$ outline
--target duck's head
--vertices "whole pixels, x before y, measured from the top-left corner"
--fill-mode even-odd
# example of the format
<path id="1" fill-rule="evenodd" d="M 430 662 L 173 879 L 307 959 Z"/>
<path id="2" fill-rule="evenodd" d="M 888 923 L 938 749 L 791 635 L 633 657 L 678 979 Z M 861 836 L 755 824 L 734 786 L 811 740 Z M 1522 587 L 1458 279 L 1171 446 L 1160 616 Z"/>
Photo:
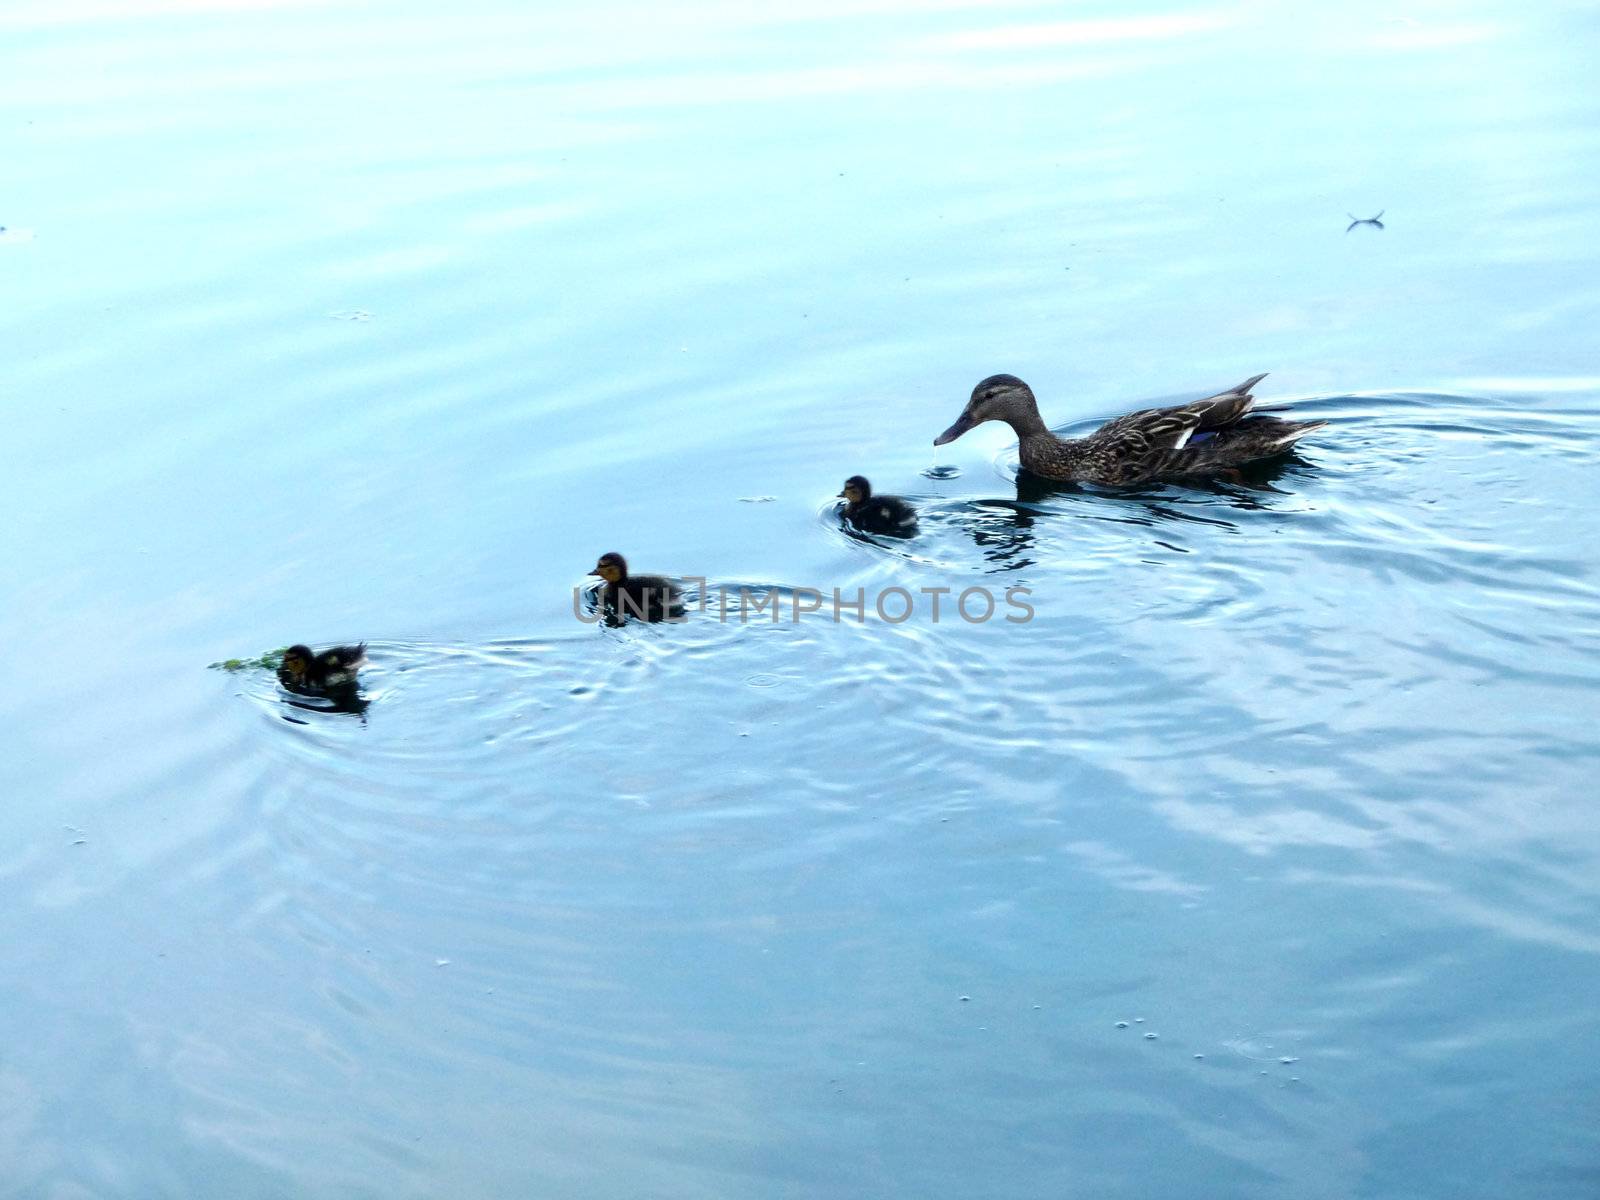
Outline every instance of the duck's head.
<path id="1" fill-rule="evenodd" d="M 296 680 L 304 679 L 314 655 L 308 646 L 298 644 L 288 648 L 284 653 L 279 670 Z"/>
<path id="2" fill-rule="evenodd" d="M 1012 422 L 1032 416 L 1037 419 L 1037 403 L 1029 386 L 1019 378 L 1008 374 L 999 374 L 988 377 L 977 384 L 962 414 L 949 428 L 933 442 L 936 447 L 955 440 L 977 425 L 992 420 Z"/>
<path id="3" fill-rule="evenodd" d="M 871 486 L 868 480 L 864 477 L 858 475 L 851 477 L 845 481 L 839 497 L 845 499 L 849 507 L 854 507 L 866 501 L 872 494 Z"/>
<path id="4" fill-rule="evenodd" d="M 607 553 L 601 555 L 595 567 L 590 573 L 599 577 L 609 584 L 618 584 L 627 578 L 628 571 L 626 561 L 619 553 Z"/>

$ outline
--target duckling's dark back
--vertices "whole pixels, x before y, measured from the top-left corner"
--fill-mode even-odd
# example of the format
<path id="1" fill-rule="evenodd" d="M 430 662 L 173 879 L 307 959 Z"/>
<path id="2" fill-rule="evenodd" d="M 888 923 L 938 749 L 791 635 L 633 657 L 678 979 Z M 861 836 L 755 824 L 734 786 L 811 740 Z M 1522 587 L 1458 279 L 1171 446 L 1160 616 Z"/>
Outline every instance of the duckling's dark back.
<path id="1" fill-rule="evenodd" d="M 917 509 L 911 502 L 899 496 L 873 494 L 861 502 L 846 506 L 845 515 L 850 522 L 865 531 L 900 536 L 910 536 L 917 531 L 918 521 Z"/>

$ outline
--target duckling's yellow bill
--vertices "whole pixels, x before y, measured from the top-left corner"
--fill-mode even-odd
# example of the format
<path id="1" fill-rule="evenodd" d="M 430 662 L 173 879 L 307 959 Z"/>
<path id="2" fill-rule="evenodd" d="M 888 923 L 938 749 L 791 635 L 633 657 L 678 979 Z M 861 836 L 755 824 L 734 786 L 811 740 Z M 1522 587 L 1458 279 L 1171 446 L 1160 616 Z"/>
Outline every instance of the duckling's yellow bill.
<path id="1" fill-rule="evenodd" d="M 940 446 L 956 440 L 976 424 L 970 413 L 964 412 L 947 430 L 934 440 L 934 446 Z"/>

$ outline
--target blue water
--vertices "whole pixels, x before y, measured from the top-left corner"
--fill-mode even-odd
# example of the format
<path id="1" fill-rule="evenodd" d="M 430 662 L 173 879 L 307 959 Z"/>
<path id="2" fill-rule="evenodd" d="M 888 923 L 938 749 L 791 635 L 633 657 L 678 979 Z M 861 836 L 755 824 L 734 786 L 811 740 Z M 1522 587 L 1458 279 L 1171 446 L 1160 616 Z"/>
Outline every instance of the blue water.
<path id="1" fill-rule="evenodd" d="M 0 10 L 0 399 L 5 418 L 0 791 L 0 1197 L 91 1197 L 1591 1197 L 1600 1186 L 1595 993 L 1600 984 L 1600 485 L 1600 12 L 1591 5 L 1065 6 L 1019 3 L 606 6 L 15 0 Z M 1258 396 L 1332 423 L 1260 475 L 1201 487 L 1040 490 L 1015 479 L 1015 445 L 1000 425 L 932 450 L 978 378 L 1005 370 L 1030 381 L 1049 420 L 1077 433 L 1126 408 L 1198 396 L 1267 370 Z M 611 629 L 574 620 L 572 590 L 608 549 L 636 566 L 769 593 L 1027 587 L 1033 621 L 716 620 Z M 207 669 L 288 644 L 368 640 L 364 715 L 296 708 L 267 672 Z M 922 508 L 915 539 L 850 537 L 831 498 L 855 472 Z"/>

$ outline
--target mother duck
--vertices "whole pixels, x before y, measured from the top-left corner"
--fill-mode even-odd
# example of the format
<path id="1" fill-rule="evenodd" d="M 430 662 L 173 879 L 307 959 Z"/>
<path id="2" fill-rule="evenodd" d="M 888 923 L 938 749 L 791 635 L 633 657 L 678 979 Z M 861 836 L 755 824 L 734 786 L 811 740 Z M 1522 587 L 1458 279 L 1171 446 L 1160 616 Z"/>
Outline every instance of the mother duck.
<path id="1" fill-rule="evenodd" d="M 1108 485 L 1132 485 L 1156 479 L 1221 473 L 1286 451 L 1295 441 L 1328 422 L 1295 422 L 1253 413 L 1252 389 L 1266 374 L 1259 375 L 1218 394 L 1185 404 L 1137 411 L 1112 420 L 1084 438 L 1063 439 L 1050 432 L 1040 416 L 1033 392 L 1024 381 L 1007 373 L 987 377 L 976 386 L 961 416 L 933 442 L 936 447 L 953 441 L 977 425 L 990 420 L 1006 421 L 1018 436 L 1021 465 L 1028 471 L 1043 478 Z"/>

